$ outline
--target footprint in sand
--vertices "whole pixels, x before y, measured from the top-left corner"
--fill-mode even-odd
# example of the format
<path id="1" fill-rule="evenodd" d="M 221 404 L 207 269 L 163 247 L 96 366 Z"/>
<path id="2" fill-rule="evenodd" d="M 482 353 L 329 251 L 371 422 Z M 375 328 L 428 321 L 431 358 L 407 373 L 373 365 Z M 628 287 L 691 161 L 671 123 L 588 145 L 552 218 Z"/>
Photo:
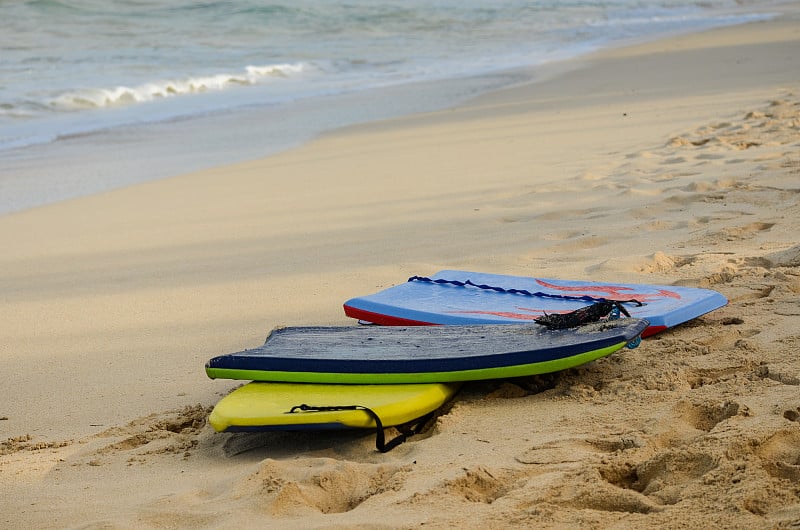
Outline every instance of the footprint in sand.
<path id="1" fill-rule="evenodd" d="M 665 415 L 656 419 L 655 426 L 639 445 L 646 449 L 618 452 L 612 458 L 604 459 L 597 468 L 603 480 L 611 486 L 638 494 L 649 505 L 660 506 L 678 504 L 692 486 L 701 486 L 708 475 L 720 466 L 720 457 L 713 452 L 700 448 L 698 442 L 721 423 L 743 412 L 743 408 L 737 402 L 727 401 L 700 400 L 696 401 L 683 400 L 677 404 Z"/>
<path id="2" fill-rule="evenodd" d="M 519 471 L 504 469 L 493 469 L 479 465 L 465 470 L 462 475 L 454 479 L 445 481 L 437 487 L 435 495 L 444 495 L 458 497 L 470 502 L 490 504 L 509 493 L 513 489 L 517 478 L 523 474 Z"/>
<path id="3" fill-rule="evenodd" d="M 638 464 L 614 463 L 601 468 L 600 473 L 607 482 L 620 488 L 632 490 L 656 500 L 658 504 L 671 505 L 680 502 L 683 492 L 689 484 L 701 481 L 703 476 L 717 467 L 718 459 L 704 451 L 679 449 L 663 451 Z"/>
<path id="4" fill-rule="evenodd" d="M 241 480 L 235 488 L 234 497 L 247 499 L 262 509 L 266 506 L 272 515 L 278 517 L 293 517 L 318 513 L 329 514 L 351 511 L 371 497 L 389 491 L 400 489 L 404 482 L 406 473 L 411 469 L 408 465 L 355 463 L 328 458 L 304 458 L 290 461 L 265 460 L 257 471 Z"/>
<path id="5" fill-rule="evenodd" d="M 761 443 L 756 453 L 760 458 L 764 469 L 774 478 L 787 479 L 795 483 L 800 482 L 800 431 L 794 429 L 778 431 Z"/>
<path id="6" fill-rule="evenodd" d="M 785 98 L 773 101 L 765 108 L 749 112 L 739 119 L 728 122 L 716 123 L 685 132 L 670 139 L 661 150 L 646 152 L 650 164 L 657 163 L 663 166 L 685 166 L 689 164 L 701 165 L 720 161 L 728 166 L 765 161 L 781 160 L 785 164 L 798 164 L 795 160 L 796 150 L 787 151 L 785 146 L 798 146 L 798 107 L 800 103 L 792 93 Z M 641 154 L 628 155 L 629 160 L 642 163 L 645 157 Z M 747 173 L 759 172 L 759 168 L 750 168 Z M 734 153 L 742 153 L 736 158 L 728 158 Z"/>
<path id="7" fill-rule="evenodd" d="M 722 401 L 706 399 L 693 401 L 685 399 L 675 404 L 668 412 L 652 419 L 652 423 L 647 428 L 647 443 L 655 447 L 688 447 L 711 432 L 720 424 L 740 415 L 744 416 L 749 413 L 747 408 L 734 401 Z M 687 373 L 681 376 L 686 377 Z"/>
<path id="8" fill-rule="evenodd" d="M 713 401 L 706 401 L 694 402 L 686 400 L 682 400 L 672 409 L 672 415 L 676 422 L 683 422 L 700 431 L 709 432 L 720 423 L 739 414 L 740 409 L 740 405 L 733 401 L 725 401 L 721 402 Z"/>
<path id="9" fill-rule="evenodd" d="M 630 474 L 631 470 L 626 466 L 619 467 L 605 466 L 599 469 L 591 468 L 580 471 L 578 477 L 571 477 L 570 483 L 561 488 L 556 487 L 547 501 L 565 506 L 610 512 L 617 512 L 647 514 L 662 511 L 662 507 L 634 488 L 629 487 Z"/>

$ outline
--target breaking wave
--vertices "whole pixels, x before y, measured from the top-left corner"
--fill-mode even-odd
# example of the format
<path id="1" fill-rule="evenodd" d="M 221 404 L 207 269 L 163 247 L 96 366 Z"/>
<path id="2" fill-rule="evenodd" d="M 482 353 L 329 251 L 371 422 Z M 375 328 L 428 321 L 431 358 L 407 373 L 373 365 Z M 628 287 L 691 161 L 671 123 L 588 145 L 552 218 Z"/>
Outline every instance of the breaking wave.
<path id="1" fill-rule="evenodd" d="M 146 83 L 131 87 L 125 86 L 118 86 L 114 88 L 89 88 L 66 93 L 53 98 L 50 102 L 50 106 L 60 110 L 79 110 L 129 105 L 151 101 L 158 99 L 223 90 L 237 86 L 255 85 L 269 80 L 296 77 L 309 70 L 309 65 L 304 63 L 278 64 L 260 66 L 247 66 L 242 73 L 234 74 L 220 74 L 175 80 L 165 80 Z"/>

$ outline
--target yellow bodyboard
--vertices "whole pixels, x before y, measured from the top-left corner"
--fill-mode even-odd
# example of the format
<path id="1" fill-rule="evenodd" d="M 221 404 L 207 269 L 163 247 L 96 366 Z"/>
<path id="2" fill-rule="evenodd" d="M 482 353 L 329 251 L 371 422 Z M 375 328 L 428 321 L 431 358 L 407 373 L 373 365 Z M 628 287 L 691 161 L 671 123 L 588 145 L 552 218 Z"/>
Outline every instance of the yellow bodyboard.
<path id="1" fill-rule="evenodd" d="M 209 417 L 209 423 L 217 432 L 275 430 L 331 429 L 357 428 L 375 429 L 377 425 L 372 416 L 364 409 L 368 409 L 378 416 L 384 427 L 402 425 L 413 421 L 437 409 L 451 398 L 461 385 L 457 383 L 401 384 L 389 385 L 354 385 L 251 382 L 235 390 L 218 402 Z"/>

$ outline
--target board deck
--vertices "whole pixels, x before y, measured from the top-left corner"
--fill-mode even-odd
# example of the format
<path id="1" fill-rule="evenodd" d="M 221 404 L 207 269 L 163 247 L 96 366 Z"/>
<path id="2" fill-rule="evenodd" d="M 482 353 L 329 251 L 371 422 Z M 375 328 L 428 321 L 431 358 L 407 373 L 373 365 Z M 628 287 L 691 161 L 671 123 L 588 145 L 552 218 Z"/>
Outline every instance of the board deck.
<path id="1" fill-rule="evenodd" d="M 639 307 L 632 303 L 623 304 L 632 317 L 649 320 L 651 326 L 643 333 L 645 337 L 695 318 L 727 304 L 727 298 L 713 290 L 686 287 L 643 284 L 624 284 L 535 278 L 451 270 L 443 270 L 428 278 L 412 278 L 407 282 L 370 295 L 353 298 L 344 303 L 344 311 L 350 317 L 382 325 L 428 325 L 501 324 L 529 322 L 545 314 L 570 312 L 600 299 L 622 301 L 637 300 L 643 304 Z"/>
<path id="2" fill-rule="evenodd" d="M 500 325 L 387 327 L 383 326 L 331 327 L 290 327 L 273 330 L 262 347 L 212 358 L 205 366 L 208 377 L 265 381 L 309 383 L 368 384 L 437 383 L 523 376 L 558 371 L 580 365 L 611 354 L 638 338 L 648 325 L 646 320 L 626 318 L 564 330 L 549 330 L 537 324 L 514 326 Z"/>
<path id="3" fill-rule="evenodd" d="M 354 428 L 375 429 L 377 425 L 372 416 L 362 409 L 367 407 L 378 416 L 384 427 L 406 424 L 435 411 L 452 397 L 459 388 L 458 384 L 349 385 L 251 382 L 233 391 L 218 402 L 209 417 L 209 422 L 217 432 L 229 432 L 279 430 L 318 430 Z M 347 410 L 289 411 L 301 405 L 307 405 L 314 408 L 361 407 Z"/>

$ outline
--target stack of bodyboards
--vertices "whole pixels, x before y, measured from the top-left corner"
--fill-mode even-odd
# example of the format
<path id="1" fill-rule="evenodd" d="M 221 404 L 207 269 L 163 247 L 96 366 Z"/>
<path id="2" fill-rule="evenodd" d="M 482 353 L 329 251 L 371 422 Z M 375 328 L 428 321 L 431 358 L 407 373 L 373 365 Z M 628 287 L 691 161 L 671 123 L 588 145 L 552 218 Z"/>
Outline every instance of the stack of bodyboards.
<path id="1" fill-rule="evenodd" d="M 376 446 L 386 452 L 412 434 L 466 382 L 543 374 L 582 365 L 638 343 L 639 339 L 689 320 L 725 305 L 728 301 L 716 291 L 687 287 L 566 281 L 459 271 L 442 271 L 431 277 L 413 277 L 403 284 L 344 303 L 345 314 L 362 322 L 381 325 L 341 327 L 290 327 L 274 329 L 261 347 L 211 358 L 205 366 L 208 377 L 252 381 L 220 400 L 208 420 L 219 432 L 361 428 L 377 430 Z M 396 426 L 402 434 L 387 444 L 382 429 Z"/>

